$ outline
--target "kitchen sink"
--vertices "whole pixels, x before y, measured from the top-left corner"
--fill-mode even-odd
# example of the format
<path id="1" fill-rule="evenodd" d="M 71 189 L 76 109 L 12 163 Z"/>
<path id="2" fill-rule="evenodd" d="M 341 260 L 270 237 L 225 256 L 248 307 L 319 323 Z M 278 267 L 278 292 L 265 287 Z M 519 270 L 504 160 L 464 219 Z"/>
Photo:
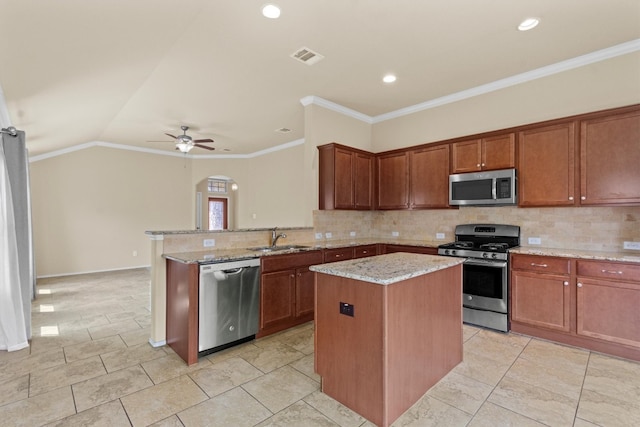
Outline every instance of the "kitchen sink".
<path id="1" fill-rule="evenodd" d="M 281 251 L 299 249 L 305 249 L 309 248 L 309 246 L 297 245 L 284 245 L 280 246 L 270 246 L 252 247 L 247 249 L 258 252 L 268 252 Z"/>

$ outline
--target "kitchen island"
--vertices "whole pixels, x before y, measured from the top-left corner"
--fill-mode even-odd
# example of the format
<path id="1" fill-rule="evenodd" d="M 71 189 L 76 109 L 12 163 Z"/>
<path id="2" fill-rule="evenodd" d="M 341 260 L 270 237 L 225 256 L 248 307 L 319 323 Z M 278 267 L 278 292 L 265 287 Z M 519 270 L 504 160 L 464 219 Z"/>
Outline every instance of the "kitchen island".
<path id="1" fill-rule="evenodd" d="M 322 378 L 322 391 L 379 426 L 387 427 L 462 360 L 462 259 L 419 254 L 396 253 L 314 266 L 310 269 L 315 272 L 315 370 Z"/>

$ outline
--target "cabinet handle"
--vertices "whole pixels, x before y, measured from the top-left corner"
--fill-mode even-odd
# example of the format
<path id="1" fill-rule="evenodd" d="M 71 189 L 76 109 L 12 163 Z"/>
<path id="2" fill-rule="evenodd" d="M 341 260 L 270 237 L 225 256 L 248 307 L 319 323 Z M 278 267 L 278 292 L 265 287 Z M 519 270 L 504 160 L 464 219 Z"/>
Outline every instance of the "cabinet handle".
<path id="1" fill-rule="evenodd" d="M 563 284 L 564 286 L 568 286 L 569 284 L 569 282 L 568 281 L 564 281 Z"/>
<path id="2" fill-rule="evenodd" d="M 569 196 L 568 200 L 569 199 L 571 201 L 575 200 L 574 199 L 574 197 L 573 196 Z"/>
<path id="3" fill-rule="evenodd" d="M 581 200 L 586 200 L 586 196 L 581 196 Z"/>
<path id="4" fill-rule="evenodd" d="M 484 167 L 485 165 L 485 163 L 482 163 L 481 166 Z"/>
<path id="5" fill-rule="evenodd" d="M 362 253 L 363 254 L 368 254 L 368 251 L 367 250 L 363 250 Z"/>
<path id="6" fill-rule="evenodd" d="M 549 266 L 546 264 L 540 264 L 532 263 L 529 265 L 536 267 L 540 267 L 545 268 Z"/>
<path id="7" fill-rule="evenodd" d="M 608 270 L 602 269 L 601 271 L 602 273 L 613 274 L 617 274 L 621 275 L 624 273 L 621 271 Z"/>
<path id="8" fill-rule="evenodd" d="M 478 168 L 481 166 L 479 162 L 477 165 Z"/>
<path id="9" fill-rule="evenodd" d="M 577 285 L 578 288 L 580 288 L 584 285 L 582 283 L 578 282 Z"/>

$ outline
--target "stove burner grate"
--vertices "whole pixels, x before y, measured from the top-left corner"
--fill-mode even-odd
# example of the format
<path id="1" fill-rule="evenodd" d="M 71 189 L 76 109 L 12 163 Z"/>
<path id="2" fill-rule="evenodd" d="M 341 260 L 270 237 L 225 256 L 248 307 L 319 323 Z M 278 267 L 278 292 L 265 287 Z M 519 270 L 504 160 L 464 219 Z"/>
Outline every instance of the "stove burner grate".
<path id="1" fill-rule="evenodd" d="M 493 251 L 503 251 L 509 248 L 509 245 L 506 243 L 485 243 L 487 244 L 483 244 L 478 247 L 482 250 Z"/>

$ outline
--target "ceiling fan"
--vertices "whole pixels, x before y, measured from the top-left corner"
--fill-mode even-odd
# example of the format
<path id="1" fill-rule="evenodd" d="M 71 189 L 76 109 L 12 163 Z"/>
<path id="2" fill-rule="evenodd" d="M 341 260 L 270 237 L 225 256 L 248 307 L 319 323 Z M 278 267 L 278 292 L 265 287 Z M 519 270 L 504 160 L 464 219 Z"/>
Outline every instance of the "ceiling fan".
<path id="1" fill-rule="evenodd" d="M 188 126 L 180 126 L 184 134 L 177 136 L 168 133 L 164 133 L 175 140 L 176 149 L 184 153 L 188 153 L 192 148 L 197 147 L 209 150 L 215 150 L 215 148 L 210 146 L 202 145 L 202 143 L 212 143 L 215 141 L 211 139 L 198 139 L 194 140 L 191 136 L 187 135 L 186 133 L 189 128 Z"/>

